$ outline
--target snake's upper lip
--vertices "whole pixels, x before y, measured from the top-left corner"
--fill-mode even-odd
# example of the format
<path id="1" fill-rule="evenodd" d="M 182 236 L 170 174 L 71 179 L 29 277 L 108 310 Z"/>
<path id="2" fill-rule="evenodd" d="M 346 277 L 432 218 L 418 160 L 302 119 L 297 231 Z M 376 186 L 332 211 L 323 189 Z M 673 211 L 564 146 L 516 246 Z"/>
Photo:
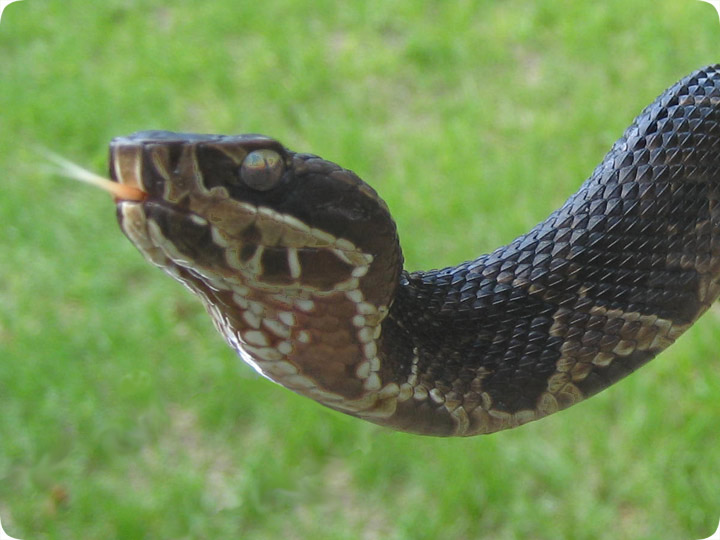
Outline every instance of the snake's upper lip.
<path id="1" fill-rule="evenodd" d="M 111 183 L 116 186 L 112 192 L 116 195 L 116 200 L 135 201 L 139 202 L 143 201 L 149 196 L 147 191 L 143 187 L 140 163 L 142 163 L 142 148 L 139 144 L 133 143 L 127 144 L 111 144 L 110 161 L 110 173 Z"/>

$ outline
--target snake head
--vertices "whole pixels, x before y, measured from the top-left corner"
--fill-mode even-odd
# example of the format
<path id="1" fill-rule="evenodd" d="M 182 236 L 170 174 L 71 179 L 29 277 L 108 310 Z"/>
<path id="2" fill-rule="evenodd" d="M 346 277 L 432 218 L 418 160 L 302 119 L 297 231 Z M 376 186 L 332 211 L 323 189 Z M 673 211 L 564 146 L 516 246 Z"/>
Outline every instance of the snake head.
<path id="1" fill-rule="evenodd" d="M 356 379 L 355 372 L 375 357 L 373 341 L 399 281 L 403 262 L 395 227 L 386 205 L 373 190 L 353 173 L 316 156 L 292 152 L 273 139 L 259 135 L 222 136 L 146 131 L 114 139 L 110 145 L 110 179 L 147 193 L 143 200 L 117 200 L 117 213 L 121 229 L 146 258 L 192 290 L 202 299 L 221 333 L 258 371 L 302 393 L 321 392 L 358 399 L 364 392 L 363 381 L 370 376 L 370 368 L 362 367 L 363 380 Z M 332 343 L 334 354 L 326 353 Z"/>

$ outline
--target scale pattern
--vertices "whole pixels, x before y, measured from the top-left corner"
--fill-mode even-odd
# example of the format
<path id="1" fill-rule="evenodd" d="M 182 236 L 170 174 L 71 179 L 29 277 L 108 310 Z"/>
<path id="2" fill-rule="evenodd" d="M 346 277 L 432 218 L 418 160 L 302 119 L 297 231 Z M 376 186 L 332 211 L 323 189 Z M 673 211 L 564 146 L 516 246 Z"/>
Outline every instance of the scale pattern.
<path id="1" fill-rule="evenodd" d="M 700 70 L 671 87 L 643 111 L 576 194 L 548 218 L 525 235 L 490 254 L 454 267 L 405 275 L 385 333 L 388 349 L 395 348 L 392 370 L 401 378 L 408 377 L 427 391 L 438 389 L 412 417 L 414 421 L 461 406 L 463 420 L 439 434 L 488 432 L 524 423 L 568 406 L 603 389 L 639 367 L 669 345 L 701 315 L 717 297 L 720 272 L 720 210 L 718 206 L 720 170 L 720 74 L 715 66 Z"/>

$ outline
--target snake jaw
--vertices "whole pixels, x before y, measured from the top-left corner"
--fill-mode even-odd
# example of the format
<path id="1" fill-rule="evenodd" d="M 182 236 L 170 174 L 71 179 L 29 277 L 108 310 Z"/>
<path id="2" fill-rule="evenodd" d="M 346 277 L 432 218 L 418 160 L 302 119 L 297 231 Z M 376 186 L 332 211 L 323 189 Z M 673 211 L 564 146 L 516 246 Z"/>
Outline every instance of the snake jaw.
<path id="1" fill-rule="evenodd" d="M 143 132 L 112 141 L 110 171 L 118 182 L 140 184 L 149 195 L 143 202 L 118 204 L 118 217 L 122 230 L 149 261 L 186 286 L 201 299 L 220 333 L 248 364 L 264 376 L 330 407 L 354 414 L 383 417 L 392 413 L 399 386 L 383 380 L 377 342 L 392 291 L 396 286 L 402 261 L 398 245 L 378 248 L 378 239 L 364 232 L 371 222 L 375 229 L 386 227 L 394 237 L 395 229 L 387 209 L 372 190 L 351 173 L 313 156 L 293 154 L 271 139 L 260 136 L 194 136 L 186 139 L 183 134 Z M 352 205 L 337 204 L 356 191 Z M 348 234 L 329 233 L 328 228 Z"/>
<path id="2" fill-rule="evenodd" d="M 394 401 L 380 396 L 398 385 L 383 385 L 379 375 L 380 365 L 376 343 L 387 309 L 366 302 L 359 285 L 373 261 L 372 256 L 360 252 L 345 241 L 336 240 L 331 246 L 319 247 L 329 239 L 313 237 L 311 231 L 301 229 L 288 236 L 296 240 L 304 235 L 314 239 L 315 247 L 285 247 L 290 281 L 276 279 L 267 272 L 268 261 L 262 256 L 272 248 L 260 245 L 249 257 L 242 258 L 242 249 L 229 242 L 215 227 L 202 218 L 186 216 L 161 206 L 146 208 L 136 204 L 122 204 L 119 210 L 124 232 L 152 263 L 162 268 L 201 298 L 219 331 L 244 360 L 263 376 L 336 409 L 353 414 L 366 415 L 391 414 Z M 186 242 L 182 245 L 170 240 L 172 227 L 158 213 L 159 209 L 183 223 L 186 230 L 192 221 L 200 232 L 189 236 L 215 238 L 211 249 L 206 242 L 191 242 L 194 247 L 201 245 L 215 253 L 190 253 Z M 333 271 L 332 260 L 337 260 L 333 287 L 322 287 L 310 277 L 308 281 L 303 281 L 304 274 L 314 265 L 321 264 L 327 275 Z M 329 354 L 333 345 L 345 340 L 347 345 Z M 324 255 L 322 262 L 313 262 L 313 258 Z M 348 314 L 339 318 L 338 312 Z"/>

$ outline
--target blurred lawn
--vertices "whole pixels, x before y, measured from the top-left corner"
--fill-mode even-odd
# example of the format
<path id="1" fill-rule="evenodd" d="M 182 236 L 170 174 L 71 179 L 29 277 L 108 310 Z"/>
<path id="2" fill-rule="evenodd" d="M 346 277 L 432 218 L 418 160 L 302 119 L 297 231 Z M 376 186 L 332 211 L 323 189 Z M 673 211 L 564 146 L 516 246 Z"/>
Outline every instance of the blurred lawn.
<path id="1" fill-rule="evenodd" d="M 226 133 L 261 132 L 278 138 L 293 149 L 318 153 L 356 171 L 382 193 L 396 216 L 409 268 L 418 269 L 457 263 L 508 241 L 544 217 L 576 189 L 639 110 L 670 84 L 700 65 L 720 61 L 720 28 L 711 6 L 688 0 L 458 1 L 149 1 L 30 0 L 9 6 L 0 25 L 0 517 L 8 533 L 23 539 L 428 539 L 695 539 L 710 536 L 720 517 L 720 310 L 713 310 L 665 355 L 600 396 L 546 420 L 490 436 L 445 441 L 396 433 L 333 413 L 255 376 L 222 342 L 197 301 L 144 261 L 118 230 L 111 201 L 102 193 L 52 176 L 43 170 L 35 148 L 47 147 L 101 172 L 106 166 L 107 141 L 113 136 L 150 128 Z"/>

